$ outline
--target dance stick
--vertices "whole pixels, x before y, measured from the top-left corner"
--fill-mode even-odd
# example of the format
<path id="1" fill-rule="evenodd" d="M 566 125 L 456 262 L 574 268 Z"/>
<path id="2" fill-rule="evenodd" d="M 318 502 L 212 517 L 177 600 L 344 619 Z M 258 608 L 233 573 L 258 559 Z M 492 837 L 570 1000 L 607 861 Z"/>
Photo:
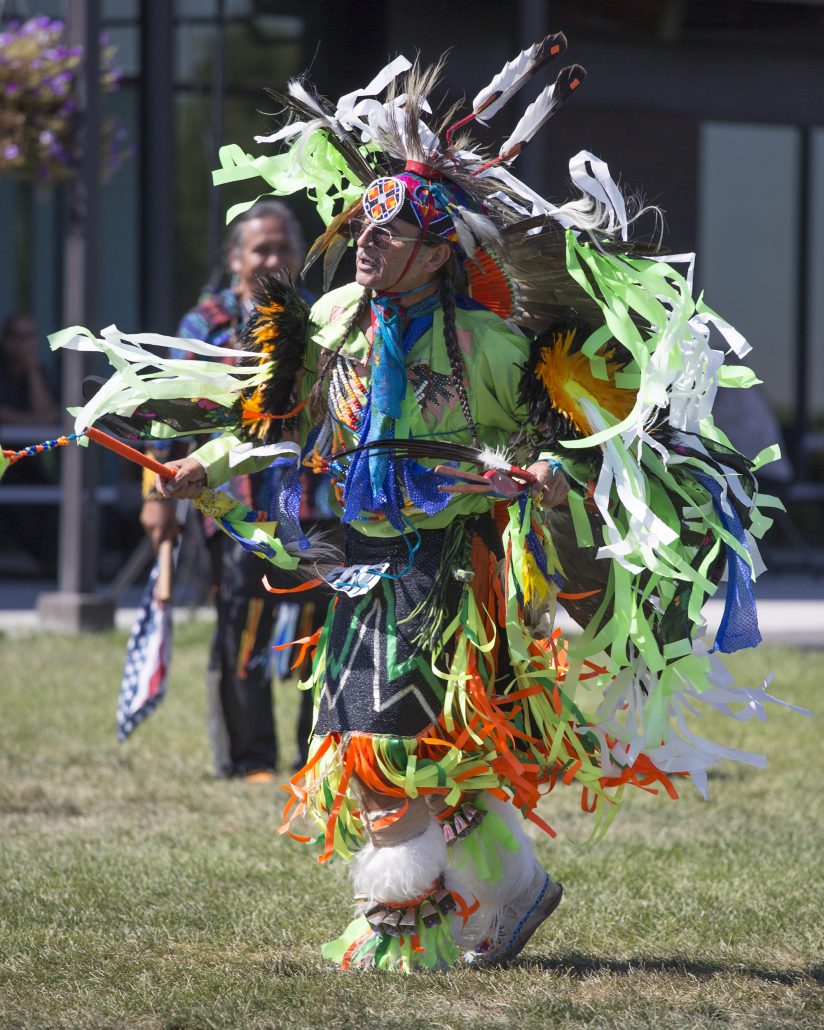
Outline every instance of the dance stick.
<path id="1" fill-rule="evenodd" d="M 142 452 L 102 432 L 94 427 L 88 427 L 85 432 L 89 439 L 142 466 L 154 472 L 163 478 L 168 479 L 174 478 L 176 472 Z"/>
<path id="2" fill-rule="evenodd" d="M 244 513 L 248 513 L 248 509 L 228 494 L 203 486 L 198 495 L 192 499 L 192 503 L 204 514 L 217 519 L 223 528 L 235 539 L 235 535 L 221 523 L 231 512 L 236 511 L 236 520 L 244 521 Z M 150 470 L 167 480 L 173 479 L 177 471 L 162 464 L 140 451 L 90 426 L 85 432 L 89 439 Z"/>

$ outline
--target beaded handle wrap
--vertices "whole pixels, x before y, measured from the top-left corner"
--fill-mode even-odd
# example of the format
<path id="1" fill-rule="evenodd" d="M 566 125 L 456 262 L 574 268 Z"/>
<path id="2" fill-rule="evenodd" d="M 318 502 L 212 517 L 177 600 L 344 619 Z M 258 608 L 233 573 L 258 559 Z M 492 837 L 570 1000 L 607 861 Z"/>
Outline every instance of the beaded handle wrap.
<path id="1" fill-rule="evenodd" d="M 84 434 L 74 434 L 62 435 L 54 439 L 46 441 L 26 447 L 18 451 L 3 449 L 2 454 L 8 465 L 12 465 L 22 458 L 37 455 L 57 448 L 66 445 L 72 441 L 78 439 L 79 436 Z"/>

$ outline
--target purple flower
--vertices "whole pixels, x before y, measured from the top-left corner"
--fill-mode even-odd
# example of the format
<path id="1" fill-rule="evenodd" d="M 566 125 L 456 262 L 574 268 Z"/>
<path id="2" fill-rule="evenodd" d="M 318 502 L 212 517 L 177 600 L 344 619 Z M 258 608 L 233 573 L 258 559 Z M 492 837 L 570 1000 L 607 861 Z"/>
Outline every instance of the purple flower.
<path id="1" fill-rule="evenodd" d="M 19 92 L 19 88 L 17 84 L 13 83 L 8 83 L 5 87 L 5 94 L 8 96 L 13 96 Z"/>
<path id="2" fill-rule="evenodd" d="M 3 151 L 3 156 L 5 160 L 10 161 L 17 159 L 20 155 L 20 148 L 15 144 L 8 144 Z"/>

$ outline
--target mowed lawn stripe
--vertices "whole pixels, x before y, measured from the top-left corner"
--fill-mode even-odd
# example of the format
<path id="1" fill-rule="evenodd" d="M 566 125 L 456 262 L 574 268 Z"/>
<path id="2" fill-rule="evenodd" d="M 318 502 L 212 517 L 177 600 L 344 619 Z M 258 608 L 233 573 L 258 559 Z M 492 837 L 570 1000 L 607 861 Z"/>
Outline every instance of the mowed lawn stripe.
<path id="1" fill-rule="evenodd" d="M 685 785 L 679 802 L 634 792 L 601 843 L 586 845 L 591 823 L 572 791 L 560 790 L 542 803 L 541 815 L 560 831 L 558 840 L 538 839 L 540 859 L 566 885 L 565 901 L 512 968 L 397 977 L 382 974 L 342 975 L 323 967 L 319 945 L 337 934 L 352 912 L 347 868 L 341 863 L 318 866 L 310 851 L 276 833 L 284 793 L 267 786 L 213 780 L 206 740 L 204 675 L 210 627 L 194 623 L 177 626 L 169 698 L 124 746 L 115 740 L 114 716 L 126 638 L 123 633 L 75 638 L 50 635 L 0 639 L 0 1027 L 134 1028 L 395 1027 L 819 1027 L 824 1024 L 824 910 L 822 762 L 818 720 L 773 707 L 766 725 L 755 720 L 726 728 L 725 743 L 768 754 L 766 771 L 728 763 L 711 777 L 709 803 Z M 752 683 L 773 670 L 772 693 L 814 711 L 822 709 L 824 652 L 767 647 L 731 658 L 736 678 Z M 297 691 L 288 683 L 276 690 L 284 780 L 293 757 Z M 701 719 L 701 730 L 712 738 L 720 720 Z"/>

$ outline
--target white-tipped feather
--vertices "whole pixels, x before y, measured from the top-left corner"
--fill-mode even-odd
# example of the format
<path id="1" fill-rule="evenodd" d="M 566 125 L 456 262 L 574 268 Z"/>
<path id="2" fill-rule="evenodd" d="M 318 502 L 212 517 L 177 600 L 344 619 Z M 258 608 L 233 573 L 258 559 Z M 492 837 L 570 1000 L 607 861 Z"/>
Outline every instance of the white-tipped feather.
<path id="1" fill-rule="evenodd" d="M 319 530 L 311 530 L 305 535 L 310 546 L 301 549 L 298 541 L 291 541 L 283 545 L 288 553 L 299 557 L 300 563 L 294 573 L 300 578 L 307 578 L 312 575 L 338 567 L 343 563 L 343 555 L 339 547 L 332 542 L 333 538 L 331 532 Z"/>
<path id="2" fill-rule="evenodd" d="M 294 97 L 311 110 L 320 118 L 331 125 L 331 119 L 318 102 L 303 86 L 299 80 L 295 79 L 289 81 L 288 86 L 288 91 L 290 95 Z"/>
<path id="3" fill-rule="evenodd" d="M 562 70 L 554 84 L 545 88 L 527 109 L 508 140 L 500 148 L 500 157 L 504 160 L 514 158 L 525 144 L 529 142 L 581 82 L 586 74 L 582 67 L 574 65 Z"/>
<path id="4" fill-rule="evenodd" d="M 475 252 L 476 246 L 476 242 L 473 234 L 468 225 L 464 220 L 462 216 L 463 212 L 452 211 L 453 218 L 452 219 L 460 245 L 466 255 L 470 256 Z"/>
<path id="5" fill-rule="evenodd" d="M 326 128 L 336 132 L 339 128 L 313 97 L 302 85 L 299 80 L 291 80 L 288 85 L 288 93 L 294 97 L 304 106 L 318 116 L 308 121 L 293 121 L 271 135 L 253 137 L 257 143 L 273 143 L 288 139 L 299 134 L 305 139 L 318 130 Z"/>
<path id="6" fill-rule="evenodd" d="M 543 40 L 522 51 L 517 57 L 507 63 L 488 85 L 483 88 L 475 97 L 472 105 L 476 120 L 485 124 L 520 90 L 539 68 L 566 48 L 566 39 L 561 32 Z"/>
<path id="7" fill-rule="evenodd" d="M 487 216 L 462 208 L 461 213 L 463 220 L 469 228 L 478 244 L 483 245 L 501 246 L 501 238 L 499 230 Z"/>

